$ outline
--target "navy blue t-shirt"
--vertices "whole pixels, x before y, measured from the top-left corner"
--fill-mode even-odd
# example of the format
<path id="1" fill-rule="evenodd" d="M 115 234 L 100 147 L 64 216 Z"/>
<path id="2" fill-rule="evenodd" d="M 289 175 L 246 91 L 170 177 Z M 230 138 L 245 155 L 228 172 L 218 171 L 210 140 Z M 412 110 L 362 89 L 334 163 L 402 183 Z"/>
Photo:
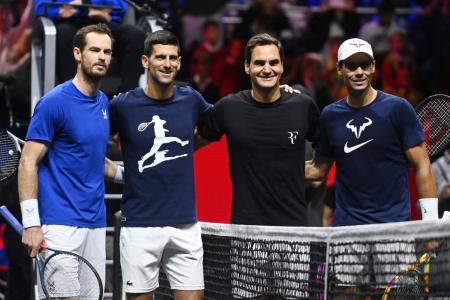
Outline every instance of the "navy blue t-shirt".
<path id="1" fill-rule="evenodd" d="M 124 226 L 142 227 L 189 224 L 197 221 L 196 212 L 193 168 L 194 130 L 200 116 L 211 109 L 211 105 L 206 102 L 200 94 L 191 88 L 174 86 L 172 98 L 157 101 L 147 96 L 142 88 L 138 88 L 117 97 L 111 103 L 111 134 L 119 133 L 121 141 L 125 170 L 124 180 L 125 180 L 123 197 L 121 205 Z"/>
<path id="2" fill-rule="evenodd" d="M 106 209 L 104 199 L 104 178 L 106 149 L 109 137 L 109 100 L 103 92 L 99 91 L 96 96 L 91 97 L 83 94 L 75 86 L 71 80 L 57 86 L 38 102 L 27 133 L 26 139 L 44 142 L 48 144 L 48 152 L 39 165 L 39 209 L 42 224 L 62 225 L 93 228 L 106 226 Z"/>
<path id="3" fill-rule="evenodd" d="M 377 90 L 377 98 L 370 104 L 361 108 L 354 108 L 349 106 L 344 99 L 329 105 L 324 110 L 320 118 L 321 138 L 318 154 L 335 159 L 336 163 L 336 208 L 333 222 L 335 226 L 408 221 L 410 217 L 410 207 L 408 177 L 408 162 L 405 154 L 406 150 L 424 141 L 424 134 L 412 105 L 404 99 Z"/>

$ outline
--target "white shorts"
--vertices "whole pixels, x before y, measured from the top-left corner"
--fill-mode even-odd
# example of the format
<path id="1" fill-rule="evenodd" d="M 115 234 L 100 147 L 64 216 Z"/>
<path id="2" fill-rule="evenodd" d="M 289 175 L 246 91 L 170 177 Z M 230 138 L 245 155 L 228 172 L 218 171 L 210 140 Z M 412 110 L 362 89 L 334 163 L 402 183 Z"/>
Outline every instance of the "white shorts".
<path id="1" fill-rule="evenodd" d="M 201 226 L 196 222 L 195 224 L 184 225 L 175 227 L 170 226 L 164 227 L 121 227 L 120 242 L 121 264 L 122 271 L 123 287 L 124 292 L 129 293 L 146 293 L 155 290 L 159 285 L 159 271 L 161 266 L 164 270 L 169 281 L 172 290 L 204 290 L 203 269 L 203 249 L 201 237 Z"/>
<path id="2" fill-rule="evenodd" d="M 60 225 L 43 225 L 42 228 L 46 243 L 49 248 L 73 252 L 80 255 L 89 261 L 97 271 L 102 281 L 104 289 L 105 275 L 105 262 L 106 258 L 105 243 L 105 236 L 106 232 L 105 228 L 84 228 Z M 64 259 L 64 261 L 58 261 L 58 264 L 62 264 L 66 271 L 63 278 L 55 276 L 53 279 L 60 282 L 54 284 L 59 287 L 70 286 L 70 289 L 61 288 L 65 291 L 64 295 L 58 295 L 58 297 L 68 297 L 81 295 L 80 299 L 87 300 L 97 300 L 99 295 L 88 295 L 83 291 L 83 287 L 88 287 L 91 283 L 91 277 L 83 276 L 83 272 L 78 273 L 78 259 Z M 45 298 L 39 281 L 39 295 L 41 299 Z M 70 278 L 79 282 L 75 284 L 69 282 Z M 80 289 L 70 290 L 79 285 Z M 71 271 L 66 270 L 73 270 L 73 275 L 70 277 Z M 44 258 L 47 253 L 43 251 Z M 58 258 L 54 257 L 51 261 Z"/>

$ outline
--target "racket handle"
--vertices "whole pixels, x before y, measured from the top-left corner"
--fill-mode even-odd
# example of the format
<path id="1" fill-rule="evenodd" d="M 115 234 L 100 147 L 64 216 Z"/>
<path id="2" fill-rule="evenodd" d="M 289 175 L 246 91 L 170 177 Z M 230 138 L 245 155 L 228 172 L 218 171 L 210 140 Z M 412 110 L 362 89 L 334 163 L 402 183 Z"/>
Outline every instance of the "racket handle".
<path id="1" fill-rule="evenodd" d="M 21 223 L 13 216 L 7 208 L 6 206 L 2 205 L 0 208 L 0 213 L 7 223 L 20 235 L 22 235 L 23 227 Z"/>

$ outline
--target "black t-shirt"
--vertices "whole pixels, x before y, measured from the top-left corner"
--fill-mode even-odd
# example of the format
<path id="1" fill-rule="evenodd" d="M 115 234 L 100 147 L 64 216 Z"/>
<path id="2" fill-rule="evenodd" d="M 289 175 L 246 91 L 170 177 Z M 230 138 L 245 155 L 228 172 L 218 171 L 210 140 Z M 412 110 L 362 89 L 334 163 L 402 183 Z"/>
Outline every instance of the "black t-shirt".
<path id="1" fill-rule="evenodd" d="M 269 104 L 258 102 L 252 99 L 250 91 L 246 90 L 226 97 L 218 102 L 206 119 L 202 120 L 199 125 L 199 132 L 201 136 L 210 141 L 217 141 L 226 133 L 228 145 L 230 172 L 233 188 L 232 214 L 231 222 L 237 224 L 288 226 L 303 226 L 307 224 L 305 194 L 304 190 L 305 140 L 315 141 L 318 137 L 318 131 L 319 111 L 312 98 L 303 94 L 290 94 L 283 92 L 280 98 L 274 102 Z"/>

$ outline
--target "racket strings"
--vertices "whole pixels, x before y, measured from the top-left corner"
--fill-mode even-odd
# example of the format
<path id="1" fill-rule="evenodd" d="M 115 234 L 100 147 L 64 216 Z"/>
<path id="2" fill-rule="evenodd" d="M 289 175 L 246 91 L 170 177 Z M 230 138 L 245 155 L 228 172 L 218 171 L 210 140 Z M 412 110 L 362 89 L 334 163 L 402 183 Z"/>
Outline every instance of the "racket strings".
<path id="1" fill-rule="evenodd" d="M 70 298 L 79 299 L 100 299 L 102 292 L 96 274 L 86 262 L 77 256 L 64 253 L 54 253 L 50 255 L 47 255 L 47 259 L 44 264 L 43 274 L 41 275 L 43 294 L 50 299 Z"/>
<path id="2" fill-rule="evenodd" d="M 425 296 L 429 293 L 429 288 L 428 283 L 426 279 L 429 275 L 429 264 L 431 259 L 433 255 L 429 253 L 425 253 L 414 266 L 409 266 L 405 271 L 398 274 L 395 278 L 389 285 L 389 299 L 404 299 L 401 297 L 410 297 L 412 296 L 416 298 L 421 296 Z"/>
<path id="3" fill-rule="evenodd" d="M 450 142 L 450 96 L 438 94 L 432 96 L 422 105 L 416 111 L 425 134 L 427 151 L 430 157 L 433 157 L 441 153 L 447 146 Z"/>
<path id="4" fill-rule="evenodd" d="M 6 131 L 1 131 L 0 134 L 0 181 L 4 180 L 14 173 L 17 169 L 18 164 L 20 156 L 20 154 L 14 141 L 8 134 Z"/>

